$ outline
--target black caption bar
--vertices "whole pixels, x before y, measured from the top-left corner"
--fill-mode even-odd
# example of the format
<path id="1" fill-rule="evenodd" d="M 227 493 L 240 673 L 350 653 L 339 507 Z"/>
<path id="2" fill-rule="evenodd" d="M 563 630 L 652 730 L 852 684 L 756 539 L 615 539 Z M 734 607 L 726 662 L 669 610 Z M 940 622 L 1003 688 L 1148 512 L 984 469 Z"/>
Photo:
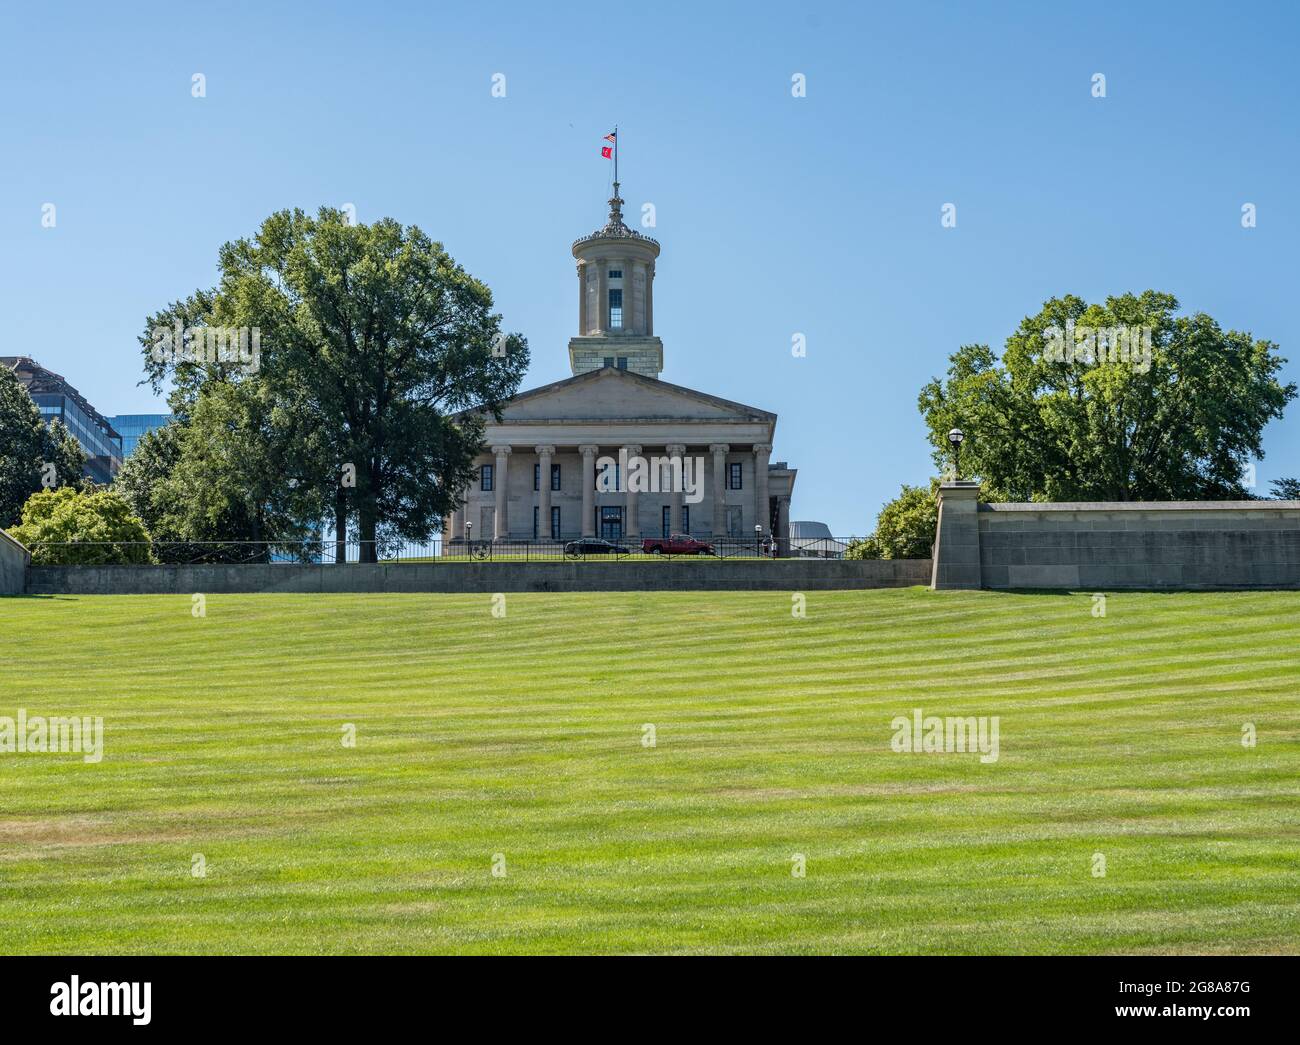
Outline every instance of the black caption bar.
<path id="1" fill-rule="evenodd" d="M 259 1030 L 324 1031 L 370 1030 L 403 1012 L 469 1020 L 486 1031 L 533 1020 L 535 1030 L 561 1019 L 575 1028 L 627 1006 L 625 1018 L 680 1027 L 688 1006 L 732 1025 L 778 1018 L 820 1025 L 827 1016 L 850 1012 L 861 1029 L 914 1020 L 927 1027 L 962 1022 L 1001 1029 L 1159 1024 L 1206 1028 L 1215 1033 L 1295 1027 L 1300 957 L 1025 957 L 711 958 L 509 959 L 345 957 L 0 957 L 0 1007 L 7 1028 L 92 1031 L 111 1025 L 132 1033 Z"/>

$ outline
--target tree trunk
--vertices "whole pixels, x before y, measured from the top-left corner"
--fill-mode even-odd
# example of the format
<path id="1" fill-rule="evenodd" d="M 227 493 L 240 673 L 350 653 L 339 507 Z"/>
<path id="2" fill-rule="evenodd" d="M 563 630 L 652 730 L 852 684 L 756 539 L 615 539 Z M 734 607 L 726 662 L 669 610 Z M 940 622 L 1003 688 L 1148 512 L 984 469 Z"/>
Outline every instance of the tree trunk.
<path id="1" fill-rule="evenodd" d="M 376 528 L 376 519 L 373 506 L 363 503 L 358 510 L 359 537 L 360 536 L 359 562 L 366 563 L 377 563 L 377 552 L 375 540 Z"/>
<path id="2" fill-rule="evenodd" d="M 335 564 L 347 564 L 347 500 L 346 491 L 340 486 L 335 495 L 335 504 L 334 508 L 335 520 Z"/>

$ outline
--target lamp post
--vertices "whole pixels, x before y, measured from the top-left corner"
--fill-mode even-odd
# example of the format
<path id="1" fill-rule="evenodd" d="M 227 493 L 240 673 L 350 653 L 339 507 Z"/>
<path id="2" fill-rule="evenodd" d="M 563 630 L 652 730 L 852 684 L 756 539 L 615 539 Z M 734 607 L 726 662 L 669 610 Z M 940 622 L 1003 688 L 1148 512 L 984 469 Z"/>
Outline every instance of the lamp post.
<path id="1" fill-rule="evenodd" d="M 960 448 L 965 437 L 963 432 L 957 428 L 952 428 L 948 434 L 948 440 L 953 447 L 954 457 L 954 481 L 960 481 Z"/>
<path id="2" fill-rule="evenodd" d="M 468 552 L 472 547 L 472 540 L 473 522 L 466 520 L 466 551 Z"/>

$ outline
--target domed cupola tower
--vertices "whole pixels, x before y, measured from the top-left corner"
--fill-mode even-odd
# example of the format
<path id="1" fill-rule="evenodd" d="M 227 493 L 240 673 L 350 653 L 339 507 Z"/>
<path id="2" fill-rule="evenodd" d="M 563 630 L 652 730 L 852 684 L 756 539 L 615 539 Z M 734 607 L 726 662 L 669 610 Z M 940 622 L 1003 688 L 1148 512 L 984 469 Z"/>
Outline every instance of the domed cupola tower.
<path id="1" fill-rule="evenodd" d="M 608 222 L 599 230 L 572 243 L 572 254 L 576 260 L 579 287 L 578 334 L 568 344 L 571 367 L 574 376 L 608 366 L 630 370 L 648 377 L 658 378 L 663 368 L 662 342 L 654 334 L 653 307 L 653 285 L 659 242 L 631 229 L 624 223 L 618 180 L 614 180 Z"/>

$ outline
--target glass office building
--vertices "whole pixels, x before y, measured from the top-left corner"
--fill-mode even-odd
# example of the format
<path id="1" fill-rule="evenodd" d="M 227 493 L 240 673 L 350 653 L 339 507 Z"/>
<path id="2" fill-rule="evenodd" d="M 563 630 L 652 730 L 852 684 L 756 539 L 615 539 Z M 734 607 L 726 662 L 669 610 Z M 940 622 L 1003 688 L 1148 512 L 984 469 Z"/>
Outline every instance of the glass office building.
<path id="1" fill-rule="evenodd" d="M 85 474 L 96 483 L 106 484 L 112 481 L 123 461 L 122 439 L 109 420 L 102 415 L 73 387 L 61 376 L 42 367 L 30 357 L 0 357 L 0 364 L 8 367 L 28 391 L 47 424 L 57 418 L 80 443 L 87 455 Z"/>
<path id="2" fill-rule="evenodd" d="M 165 425 L 172 419 L 172 414 L 130 414 L 126 415 L 117 415 L 109 419 L 112 425 L 122 437 L 123 459 L 128 458 L 141 438 L 149 432 Z"/>

